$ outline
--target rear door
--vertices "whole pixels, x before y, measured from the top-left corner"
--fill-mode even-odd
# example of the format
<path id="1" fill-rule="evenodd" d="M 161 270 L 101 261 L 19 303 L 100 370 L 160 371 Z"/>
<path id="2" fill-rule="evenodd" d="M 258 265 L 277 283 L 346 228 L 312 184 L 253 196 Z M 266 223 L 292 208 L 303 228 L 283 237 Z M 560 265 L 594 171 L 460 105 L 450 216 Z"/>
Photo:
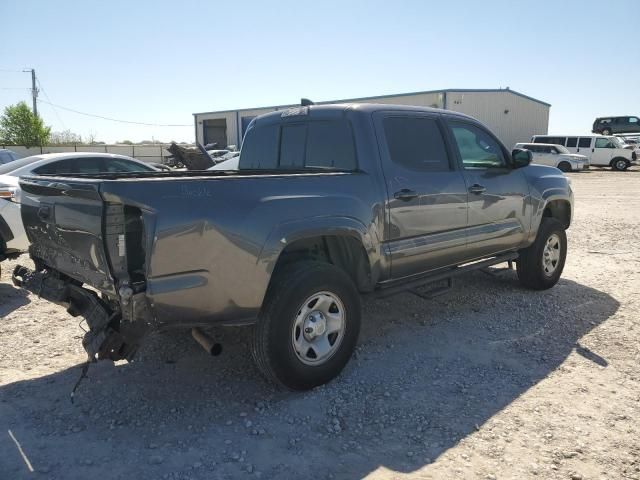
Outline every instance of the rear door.
<path id="1" fill-rule="evenodd" d="M 579 137 L 576 136 L 572 137 L 567 137 L 566 143 L 565 147 L 569 150 L 570 153 L 579 153 L 577 152 L 578 146 L 578 138 Z"/>
<path id="2" fill-rule="evenodd" d="M 579 137 L 577 142 L 577 146 L 574 151 L 574 149 L 568 149 L 573 153 L 581 154 L 590 158 L 593 156 L 594 152 L 593 143 L 595 137 Z"/>
<path id="3" fill-rule="evenodd" d="M 556 160 L 551 153 L 551 147 L 546 145 L 540 145 L 533 147 L 536 149 L 534 155 L 534 163 L 551 166 L 556 166 Z"/>
<path id="4" fill-rule="evenodd" d="M 124 234 L 120 240 L 118 230 L 124 223 L 120 209 L 116 208 L 109 214 L 109 207 L 105 207 L 99 192 L 99 181 L 81 181 L 62 178 L 28 177 L 19 180 L 22 192 L 21 203 L 21 214 L 26 233 L 31 244 L 30 251 L 35 259 L 81 282 L 86 283 L 104 292 L 115 293 L 114 283 L 109 268 L 109 261 L 104 247 L 103 222 L 109 236 L 113 236 L 116 243 L 121 240 L 124 249 Z"/>
<path id="5" fill-rule="evenodd" d="M 379 141 L 383 172 L 386 181 L 388 226 L 385 247 L 391 259 L 391 277 L 398 278 L 438 268 L 459 262 L 465 255 L 467 216 L 467 197 L 466 186 L 462 172 L 458 169 L 445 140 L 445 127 L 438 114 L 395 112 L 378 112 L 373 116 Z"/>
<path id="6" fill-rule="evenodd" d="M 480 258 L 519 247 L 523 243 L 530 228 L 530 212 L 527 208 L 529 188 L 522 169 L 514 169 L 510 166 L 509 153 L 493 135 L 481 125 L 464 120 L 453 119 L 448 121 L 452 141 L 455 145 L 459 161 L 463 169 L 469 194 L 468 198 L 467 259 Z"/>

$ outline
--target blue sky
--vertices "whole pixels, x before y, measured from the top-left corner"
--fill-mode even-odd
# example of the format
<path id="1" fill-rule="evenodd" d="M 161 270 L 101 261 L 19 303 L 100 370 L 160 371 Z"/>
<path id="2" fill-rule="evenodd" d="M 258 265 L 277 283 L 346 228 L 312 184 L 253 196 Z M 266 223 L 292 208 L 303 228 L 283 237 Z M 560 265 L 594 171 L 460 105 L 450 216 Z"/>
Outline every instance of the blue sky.
<path id="1" fill-rule="evenodd" d="M 39 108 L 44 120 L 56 130 L 69 129 L 85 136 L 91 132 L 102 141 L 156 139 L 193 141 L 192 113 L 297 102 L 300 97 L 325 100 L 448 88 L 510 88 L 551 103 L 550 133 L 587 133 L 596 115 L 640 115 L 640 0 L 579 1 L 494 1 L 460 0 L 453 2 L 407 1 L 226 1 L 48 1 L 0 0 L 2 39 L 0 46 L 0 108 L 24 99 L 30 103 L 30 76 L 26 73 L 6 71 L 34 67 L 51 102 L 77 110 L 120 119 L 152 123 L 183 124 L 187 127 L 151 127 L 122 124 L 78 115 L 40 103 Z"/>

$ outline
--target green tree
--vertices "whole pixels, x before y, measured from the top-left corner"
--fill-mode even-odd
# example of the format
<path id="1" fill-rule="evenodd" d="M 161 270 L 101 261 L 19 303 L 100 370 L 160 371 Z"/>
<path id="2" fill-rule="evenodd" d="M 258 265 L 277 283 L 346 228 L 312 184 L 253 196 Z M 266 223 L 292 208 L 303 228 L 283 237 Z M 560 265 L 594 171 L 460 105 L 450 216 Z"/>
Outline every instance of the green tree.
<path id="1" fill-rule="evenodd" d="M 20 103 L 6 107 L 3 114 L 0 118 L 0 139 L 3 143 L 7 143 L 17 145 L 23 145 L 29 147 L 47 145 L 51 134 L 51 127 L 45 126 L 43 120 L 33 114 L 25 102 Z"/>

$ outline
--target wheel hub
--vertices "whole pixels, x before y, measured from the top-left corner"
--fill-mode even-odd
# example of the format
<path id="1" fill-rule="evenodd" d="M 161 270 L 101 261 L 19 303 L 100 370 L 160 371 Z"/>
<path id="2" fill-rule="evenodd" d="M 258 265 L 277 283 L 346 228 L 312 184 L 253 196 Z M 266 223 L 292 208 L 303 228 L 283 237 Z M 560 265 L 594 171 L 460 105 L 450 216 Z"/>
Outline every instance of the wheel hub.
<path id="1" fill-rule="evenodd" d="M 293 324 L 291 339 L 293 348 L 296 355 L 301 362 L 308 365 L 319 365 L 324 363 L 336 353 L 344 337 L 346 324 L 346 311 L 341 299 L 335 294 L 327 291 L 323 291 L 310 296 L 299 308 Z"/>
<path id="2" fill-rule="evenodd" d="M 547 240 L 544 247 L 543 252 L 543 268 L 546 275 L 552 275 L 555 271 L 558 265 L 560 258 L 560 239 L 557 234 L 552 234 Z"/>
<path id="3" fill-rule="evenodd" d="M 303 330 L 306 341 L 311 341 L 315 338 L 324 334 L 326 330 L 326 320 L 322 312 L 318 311 L 312 311 L 306 319 L 304 323 L 304 328 Z"/>

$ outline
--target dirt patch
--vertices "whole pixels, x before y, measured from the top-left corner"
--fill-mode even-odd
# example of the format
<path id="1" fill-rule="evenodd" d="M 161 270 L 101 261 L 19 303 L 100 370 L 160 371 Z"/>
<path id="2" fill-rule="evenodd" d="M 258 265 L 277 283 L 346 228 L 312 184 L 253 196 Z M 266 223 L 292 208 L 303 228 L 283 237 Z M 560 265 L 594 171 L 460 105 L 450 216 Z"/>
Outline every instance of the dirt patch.
<path id="1" fill-rule="evenodd" d="M 93 476 L 112 479 L 351 478 L 448 478 L 640 479 L 640 326 L 638 286 L 640 279 L 640 170 L 625 172 L 598 171 L 570 175 L 576 195 L 576 215 L 569 233 L 570 250 L 562 281 L 546 293 L 522 290 L 511 271 L 493 277 L 477 271 L 460 279 L 449 294 L 427 301 L 409 294 L 366 303 L 359 348 L 343 374 L 331 384 L 303 394 L 278 391 L 262 379 L 250 360 L 244 328 L 220 330 L 225 352 L 213 360 L 185 333 L 155 335 L 147 342 L 134 363 L 96 364 L 78 391 L 73 406 L 68 399 L 84 359 L 79 322 L 62 309 L 12 287 L 8 275 L 15 262 L 4 262 L 0 297 L 0 478 L 86 479 Z M 36 471 L 31 475 L 16 443 Z"/>

